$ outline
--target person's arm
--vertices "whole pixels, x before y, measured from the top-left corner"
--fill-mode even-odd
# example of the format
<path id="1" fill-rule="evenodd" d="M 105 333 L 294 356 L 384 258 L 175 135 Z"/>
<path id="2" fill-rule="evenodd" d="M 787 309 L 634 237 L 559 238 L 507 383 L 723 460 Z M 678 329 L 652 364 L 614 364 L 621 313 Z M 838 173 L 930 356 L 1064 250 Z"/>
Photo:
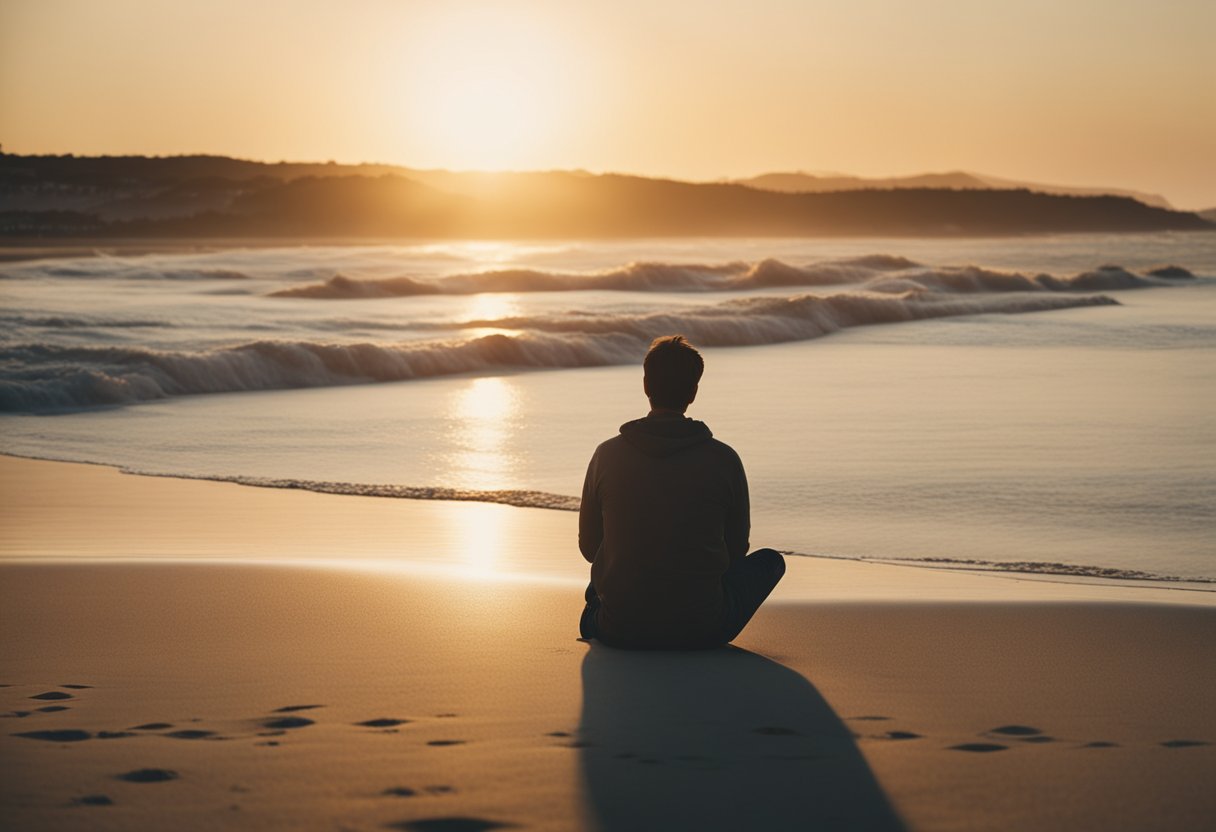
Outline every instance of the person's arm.
<path id="1" fill-rule="evenodd" d="M 727 550 L 732 562 L 746 556 L 749 550 L 750 520 L 750 508 L 748 484 L 742 462 L 736 456 L 737 470 L 731 486 L 731 503 L 725 519 L 724 534 Z"/>
<path id="2" fill-rule="evenodd" d="M 579 514 L 579 549 L 586 560 L 592 563 L 603 539 L 603 519 L 596 486 L 597 474 L 598 451 L 593 456 L 588 466 L 582 493 Z"/>

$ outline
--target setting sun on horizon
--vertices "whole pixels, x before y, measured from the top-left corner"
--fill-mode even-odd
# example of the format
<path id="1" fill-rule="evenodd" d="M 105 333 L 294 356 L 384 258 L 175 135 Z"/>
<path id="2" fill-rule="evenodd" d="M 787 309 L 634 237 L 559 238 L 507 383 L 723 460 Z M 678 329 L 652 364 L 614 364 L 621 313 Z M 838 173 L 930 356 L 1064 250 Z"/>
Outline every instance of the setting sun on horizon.
<path id="1" fill-rule="evenodd" d="M 556 139 L 563 129 L 562 123 L 578 106 L 572 68 L 579 58 L 575 45 L 538 19 L 520 19 L 507 4 L 495 4 L 474 13 L 455 6 L 419 16 L 409 43 L 403 45 L 396 70 L 389 74 L 384 96 L 397 121 L 389 127 L 401 143 L 417 146 L 419 154 L 429 158 L 460 160 L 460 168 L 491 171 L 535 167 L 537 159 L 558 150 Z"/>
<path id="2" fill-rule="evenodd" d="M 703 4 L 682 0 L 588 4 L 545 2 L 262 2 L 159 3 L 148 0 L 12 0 L 0 7 L 0 140 L 15 153 L 150 154 L 214 153 L 261 160 L 376 162 L 459 170 L 581 169 L 707 180 L 777 171 L 826 170 L 871 177 L 963 170 L 1034 182 L 1133 189 L 1162 195 L 1178 208 L 1216 206 L 1216 78 L 1209 57 L 1216 7 L 1201 0 L 987 4 L 950 0 L 913 4 L 888 0 L 851 4 L 768 1 Z"/>

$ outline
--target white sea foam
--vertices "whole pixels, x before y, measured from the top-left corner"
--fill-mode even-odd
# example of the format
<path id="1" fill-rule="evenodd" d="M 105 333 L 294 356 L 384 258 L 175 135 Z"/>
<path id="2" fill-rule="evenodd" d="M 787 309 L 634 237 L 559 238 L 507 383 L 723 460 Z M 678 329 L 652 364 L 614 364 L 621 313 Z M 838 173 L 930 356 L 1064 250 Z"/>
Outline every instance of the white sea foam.
<path id="1" fill-rule="evenodd" d="M 0 271 L 0 279 L 65 278 L 93 279 L 104 278 L 116 278 L 127 280 L 210 281 L 250 280 L 250 275 L 231 269 L 165 267 L 157 268 L 144 265 L 134 266 L 106 262 L 117 258 L 96 258 L 87 260 L 72 260 L 61 263 L 53 261 L 47 263 L 29 264 Z"/>
<path id="2" fill-rule="evenodd" d="M 495 292 L 627 291 L 636 292 L 736 292 L 779 287 L 810 287 L 857 284 L 874 291 L 900 292 L 915 288 L 954 292 L 1023 292 L 1027 291 L 1092 292 L 1163 286 L 1191 276 L 1186 271 L 1140 276 L 1118 266 L 1105 266 L 1068 277 L 1001 272 L 972 266 L 930 268 L 901 257 L 877 255 L 796 266 L 771 258 L 752 263 L 689 264 L 658 262 L 635 262 L 619 268 L 588 273 L 573 273 L 526 269 L 495 270 L 433 278 L 406 276 L 362 280 L 338 274 L 323 282 L 271 291 L 273 297 L 325 299 L 359 299 L 437 295 L 464 295 Z"/>
<path id="3" fill-rule="evenodd" d="M 199 351 L 155 349 L 131 345 L 106 346 L 23 343 L 3 345 L 0 355 L 0 412 L 38 411 L 132 403 L 183 395 L 396 381 L 501 369 L 568 368 L 634 363 L 653 338 L 679 331 L 703 346 L 752 346 L 818 338 L 845 328 L 961 315 L 1022 313 L 1085 306 L 1118 305 L 1108 296 L 1048 296 L 996 295 L 978 298 L 910 291 L 899 296 L 864 293 L 743 298 L 678 311 L 625 315 L 533 316 L 459 323 L 456 327 L 510 330 L 476 337 L 400 343 L 334 343 L 305 340 L 256 340 Z"/>
<path id="4" fill-rule="evenodd" d="M 81 316 L 22 314 L 0 314 L 0 325 L 6 332 L 18 328 L 49 329 L 63 329 L 76 330 L 98 328 L 134 328 L 163 326 L 164 322 L 153 318 L 139 319 L 126 319 L 101 316 Z"/>

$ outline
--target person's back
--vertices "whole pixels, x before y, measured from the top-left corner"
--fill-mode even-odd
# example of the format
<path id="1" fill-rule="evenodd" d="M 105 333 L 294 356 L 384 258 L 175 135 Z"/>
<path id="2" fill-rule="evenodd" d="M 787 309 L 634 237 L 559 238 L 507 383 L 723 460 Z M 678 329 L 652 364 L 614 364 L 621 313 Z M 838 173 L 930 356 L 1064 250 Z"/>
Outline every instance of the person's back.
<path id="1" fill-rule="evenodd" d="M 749 526 L 748 489 L 742 463 L 732 448 L 714 438 L 706 425 L 682 414 L 695 397 L 703 366 L 700 355 L 680 336 L 656 340 L 645 360 L 645 389 L 652 406 L 649 416 L 622 425 L 620 435 L 599 445 L 589 464 L 580 511 L 579 549 L 593 565 L 580 632 L 614 646 L 653 648 L 688 648 L 717 646 L 735 637 L 784 573 L 784 562 L 774 550 L 761 550 L 747 557 Z"/>

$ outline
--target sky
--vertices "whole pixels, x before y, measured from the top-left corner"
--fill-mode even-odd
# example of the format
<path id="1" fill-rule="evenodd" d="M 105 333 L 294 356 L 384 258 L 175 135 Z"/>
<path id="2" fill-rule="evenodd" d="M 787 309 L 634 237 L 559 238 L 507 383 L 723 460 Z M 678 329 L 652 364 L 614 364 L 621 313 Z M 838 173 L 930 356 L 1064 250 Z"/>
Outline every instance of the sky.
<path id="1" fill-rule="evenodd" d="M 884 0 L 645 0 L 566 0 L 562 2 L 357 0 L 0 0 L 0 145 L 14 153 L 147 154 L 211 153 L 263 160 L 382 162 L 421 168 L 609 171 L 702 180 L 796 170 L 882 176 L 963 170 L 1033 182 L 1127 188 L 1160 194 L 1182 209 L 1216 208 L 1216 2 L 1207 0 Z"/>

